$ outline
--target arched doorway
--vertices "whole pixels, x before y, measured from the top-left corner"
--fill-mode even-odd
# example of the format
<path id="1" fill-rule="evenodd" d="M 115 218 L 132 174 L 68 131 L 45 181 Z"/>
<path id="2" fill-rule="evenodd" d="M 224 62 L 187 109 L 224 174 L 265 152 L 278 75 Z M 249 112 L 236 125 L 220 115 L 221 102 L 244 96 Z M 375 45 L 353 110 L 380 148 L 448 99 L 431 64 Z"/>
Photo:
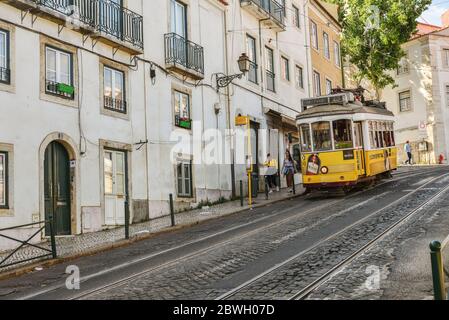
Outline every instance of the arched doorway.
<path id="1" fill-rule="evenodd" d="M 44 164 L 44 190 L 45 212 L 45 219 L 47 220 L 53 218 L 54 220 L 55 235 L 71 235 L 71 208 L 70 185 L 70 168 L 69 155 L 64 145 L 57 141 L 52 141 L 47 147 L 45 151 Z M 46 235 L 50 234 L 49 226 L 47 224 L 46 231 Z"/>

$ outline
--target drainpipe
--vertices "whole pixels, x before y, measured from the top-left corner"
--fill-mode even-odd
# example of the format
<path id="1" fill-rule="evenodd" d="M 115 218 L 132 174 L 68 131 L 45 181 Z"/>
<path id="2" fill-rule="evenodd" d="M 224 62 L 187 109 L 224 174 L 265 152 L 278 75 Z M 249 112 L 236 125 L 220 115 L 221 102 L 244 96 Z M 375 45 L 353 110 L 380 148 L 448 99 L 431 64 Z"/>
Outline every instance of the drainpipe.
<path id="1" fill-rule="evenodd" d="M 145 137 L 145 141 L 147 141 L 147 143 L 145 147 L 145 171 L 146 185 L 147 197 L 148 219 L 150 216 L 149 217 L 150 204 L 150 199 L 149 176 L 149 159 L 148 155 L 149 151 L 148 134 L 147 111 L 147 89 L 148 91 L 146 73 L 145 63 L 143 67 L 144 87 L 144 119 Z M 144 11 L 144 0 L 141 0 L 141 1 L 142 15 Z M 136 62 L 139 63 L 139 61 Z"/>
<path id="2" fill-rule="evenodd" d="M 308 35 L 309 35 L 308 28 L 309 23 L 308 10 L 306 10 L 309 0 L 305 0 L 303 7 L 304 17 L 304 32 L 305 38 L 306 58 L 306 63 L 308 84 L 307 89 L 308 87 L 308 97 L 311 97 L 311 88 L 312 80 L 311 76 L 309 62 L 310 64 L 309 58 L 309 54 L 310 48 L 309 41 L 310 39 Z"/>
<path id="3" fill-rule="evenodd" d="M 233 199 L 236 197 L 235 174 L 235 158 L 233 144 L 233 135 L 229 138 L 231 139 L 230 143 L 231 169 L 231 186 L 232 190 L 231 195 Z M 231 99 L 229 85 L 226 89 L 226 128 L 229 134 L 231 131 Z M 227 27 L 227 8 L 224 12 L 224 28 L 225 60 L 225 64 L 226 74 L 229 74 L 228 50 Z"/>

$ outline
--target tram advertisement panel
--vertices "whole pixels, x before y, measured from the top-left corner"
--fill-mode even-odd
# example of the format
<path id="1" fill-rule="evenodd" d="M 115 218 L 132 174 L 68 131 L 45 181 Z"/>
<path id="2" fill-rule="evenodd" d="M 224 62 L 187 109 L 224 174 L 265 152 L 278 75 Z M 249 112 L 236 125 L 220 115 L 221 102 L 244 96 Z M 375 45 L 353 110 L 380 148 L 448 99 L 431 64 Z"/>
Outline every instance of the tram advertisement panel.
<path id="1" fill-rule="evenodd" d="M 309 156 L 307 163 L 307 169 L 306 174 L 309 175 L 317 175 L 319 172 L 321 161 L 318 156 L 317 154 L 313 154 Z"/>

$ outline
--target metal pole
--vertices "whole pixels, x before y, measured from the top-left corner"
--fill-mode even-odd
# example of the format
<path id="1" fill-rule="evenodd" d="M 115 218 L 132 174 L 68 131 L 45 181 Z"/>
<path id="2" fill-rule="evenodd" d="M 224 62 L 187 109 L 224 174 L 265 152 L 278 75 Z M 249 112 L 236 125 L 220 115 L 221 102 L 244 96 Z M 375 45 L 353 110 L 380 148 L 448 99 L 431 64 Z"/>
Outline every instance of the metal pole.
<path id="1" fill-rule="evenodd" d="M 171 221 L 171 225 L 172 227 L 175 226 L 175 221 L 174 210 L 173 199 L 173 195 L 171 194 L 169 194 L 170 207 Z"/>
<path id="2" fill-rule="evenodd" d="M 430 244 L 431 254 L 430 252 L 431 257 L 432 275 L 433 279 L 434 295 L 434 300 L 445 300 L 446 298 L 444 273 L 442 257 L 441 250 L 441 243 L 438 241 L 432 241 Z"/>
<path id="3" fill-rule="evenodd" d="M 244 181 L 240 180 L 240 204 L 242 208 L 244 206 L 243 195 L 243 182 Z"/>
<path id="4" fill-rule="evenodd" d="M 129 204 L 128 200 L 125 200 L 125 239 L 129 239 L 129 226 L 130 222 L 129 211 Z"/>
<path id="5" fill-rule="evenodd" d="M 248 203 L 250 207 L 252 204 L 252 190 L 251 177 L 251 173 L 252 172 L 248 171 Z"/>
<path id="6" fill-rule="evenodd" d="M 52 255 L 53 259 L 56 259 L 57 257 L 57 251 L 55 238 L 54 221 L 53 217 L 51 217 L 50 220 L 49 224 L 50 228 L 51 247 L 52 251 Z"/>

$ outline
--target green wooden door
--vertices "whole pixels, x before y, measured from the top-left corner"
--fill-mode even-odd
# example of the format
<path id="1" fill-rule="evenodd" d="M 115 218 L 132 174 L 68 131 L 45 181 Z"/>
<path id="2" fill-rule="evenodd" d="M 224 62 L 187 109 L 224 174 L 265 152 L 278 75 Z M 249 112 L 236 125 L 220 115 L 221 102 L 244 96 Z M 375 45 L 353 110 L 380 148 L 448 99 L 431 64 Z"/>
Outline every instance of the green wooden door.
<path id="1" fill-rule="evenodd" d="M 69 156 L 67 151 L 63 145 L 58 142 L 54 141 L 47 148 L 45 152 L 44 169 L 44 182 L 45 204 L 45 218 L 46 220 L 54 218 L 55 234 L 58 235 L 71 235 L 71 214 L 70 183 L 70 171 Z M 47 224 L 46 231 L 46 236 L 51 233 Z"/>

